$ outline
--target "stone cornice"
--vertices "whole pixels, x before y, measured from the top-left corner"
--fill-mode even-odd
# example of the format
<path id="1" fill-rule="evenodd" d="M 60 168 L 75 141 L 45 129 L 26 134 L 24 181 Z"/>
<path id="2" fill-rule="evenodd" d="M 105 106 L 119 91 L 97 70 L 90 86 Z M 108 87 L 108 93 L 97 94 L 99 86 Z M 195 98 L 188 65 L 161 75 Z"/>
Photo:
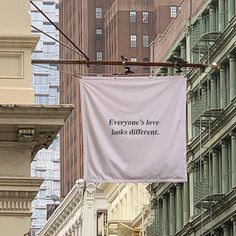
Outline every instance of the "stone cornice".
<path id="1" fill-rule="evenodd" d="M 37 194 L 39 187 L 43 181 L 43 179 L 39 178 L 26 178 L 20 177 L 16 178 L 12 177 L 1 177 L 0 180 L 0 216 L 4 215 L 5 216 L 17 215 L 30 217 L 31 215 L 31 202 Z"/>
<path id="2" fill-rule="evenodd" d="M 64 122 L 71 112 L 74 106 L 72 105 L 59 105 L 55 106 L 33 105 L 0 105 L 0 146 L 10 146 L 10 145 L 31 148 L 31 152 L 32 158 L 36 155 L 37 151 L 43 148 L 48 148 L 56 137 L 58 133 L 63 126 Z"/>
<path id="3" fill-rule="evenodd" d="M 59 230 L 62 225 L 66 223 L 73 213 L 73 212 L 78 211 L 81 206 L 83 199 L 84 183 L 82 182 L 77 182 L 66 196 L 62 202 L 57 208 L 49 219 L 47 223 L 42 229 L 39 233 L 39 235 L 54 235 L 54 232 L 55 234 L 57 230 Z"/>
<path id="4" fill-rule="evenodd" d="M 42 120 L 43 118 L 47 118 L 49 120 L 54 118 L 61 119 L 65 120 L 73 109 L 74 105 L 70 104 L 66 105 L 52 105 L 54 106 L 46 105 L 14 105 L 16 104 L 2 105 L 1 103 L 0 108 L 0 125 L 3 118 L 8 118 L 9 120 L 3 123 L 8 124 L 12 124 L 12 119 L 15 118 L 14 121 L 17 117 L 17 119 L 24 119 L 31 118 L 32 122 L 30 123 L 35 123 L 34 117 L 35 118 Z M 41 124 L 44 124 L 43 120 Z"/>
<path id="5" fill-rule="evenodd" d="M 43 179 L 34 177 L 33 178 L 27 177 L 0 177 L 0 191 L 3 190 L 13 190 L 17 188 L 20 191 L 27 191 L 32 189 L 36 191 L 42 183 L 43 181 Z"/>
<path id="6" fill-rule="evenodd" d="M 20 35 L 22 36 L 16 35 L 0 35 L 0 47 L 3 48 L 29 48 L 34 49 L 40 37 L 36 35 L 31 34 L 29 35 Z"/>

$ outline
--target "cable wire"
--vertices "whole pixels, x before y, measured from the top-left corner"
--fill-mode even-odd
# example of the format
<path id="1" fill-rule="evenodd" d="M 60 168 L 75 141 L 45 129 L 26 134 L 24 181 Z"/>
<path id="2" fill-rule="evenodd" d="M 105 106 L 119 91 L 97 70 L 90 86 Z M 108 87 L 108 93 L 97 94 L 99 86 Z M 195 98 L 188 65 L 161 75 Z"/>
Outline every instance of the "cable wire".
<path id="1" fill-rule="evenodd" d="M 89 61 L 90 60 L 88 56 L 72 41 L 57 25 L 41 10 L 36 4 L 34 4 L 32 0 L 30 0 L 30 3 L 45 17 L 59 32 L 74 46 L 86 59 L 87 60 Z"/>
<path id="2" fill-rule="evenodd" d="M 60 41 L 48 34 L 43 31 L 32 25 L 31 26 L 32 28 L 45 35 L 53 40 L 57 42 L 63 46 L 80 55 L 81 56 L 83 56 L 81 53 L 71 47 Z"/>

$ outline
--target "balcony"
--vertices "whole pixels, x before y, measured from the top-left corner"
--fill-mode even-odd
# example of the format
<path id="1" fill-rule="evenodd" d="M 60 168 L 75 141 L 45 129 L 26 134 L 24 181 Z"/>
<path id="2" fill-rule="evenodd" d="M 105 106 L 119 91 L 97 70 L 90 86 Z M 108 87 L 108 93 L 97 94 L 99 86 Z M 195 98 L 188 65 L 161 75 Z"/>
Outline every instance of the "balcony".
<path id="1" fill-rule="evenodd" d="M 194 206 L 200 209 L 210 209 L 224 197 L 224 194 L 220 193 L 212 193 L 212 186 L 209 185 L 209 178 L 204 178 L 194 186 Z"/>
<path id="2" fill-rule="evenodd" d="M 153 221 L 150 225 L 146 227 L 146 235 L 149 236 L 156 236 L 160 235 L 160 234 L 159 230 L 160 232 L 159 225 L 160 225 L 158 221 Z"/>
<path id="3" fill-rule="evenodd" d="M 217 41 L 221 34 L 221 31 L 217 30 L 216 23 L 215 24 L 213 27 L 209 25 L 211 24 L 209 15 L 206 15 L 206 16 L 199 18 L 199 19 L 192 27 L 192 46 L 191 51 L 194 53 L 201 55 L 205 55 L 208 51 Z M 218 17 L 216 14 L 216 18 Z"/>
<path id="4" fill-rule="evenodd" d="M 207 93 L 206 93 L 202 95 L 197 99 L 193 102 L 193 103 L 192 115 L 193 125 L 201 129 L 201 128 L 208 129 L 210 128 L 212 122 L 220 115 L 223 110 L 224 109 L 219 108 L 216 106 L 210 106 L 209 103 L 210 105 L 209 97 Z"/>

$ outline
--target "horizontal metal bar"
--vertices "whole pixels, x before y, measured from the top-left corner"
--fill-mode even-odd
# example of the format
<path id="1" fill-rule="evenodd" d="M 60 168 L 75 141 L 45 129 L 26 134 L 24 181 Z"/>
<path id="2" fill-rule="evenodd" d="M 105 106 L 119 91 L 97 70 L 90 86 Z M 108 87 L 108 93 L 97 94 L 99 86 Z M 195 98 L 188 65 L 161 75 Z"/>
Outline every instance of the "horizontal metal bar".
<path id="1" fill-rule="evenodd" d="M 121 61 L 96 61 L 88 60 L 90 61 L 84 60 L 66 60 L 62 59 L 58 60 L 39 60 L 36 59 L 32 60 L 32 64 L 71 64 L 76 65 L 74 64 L 81 65 L 88 65 L 86 66 L 93 65 L 102 65 L 121 66 L 151 66 L 158 67 L 156 66 L 163 67 L 176 67 L 176 64 L 171 62 L 135 62 L 125 61 L 127 62 Z M 187 63 L 182 67 L 200 68 L 204 69 L 206 66 L 202 64 L 196 63 Z"/>

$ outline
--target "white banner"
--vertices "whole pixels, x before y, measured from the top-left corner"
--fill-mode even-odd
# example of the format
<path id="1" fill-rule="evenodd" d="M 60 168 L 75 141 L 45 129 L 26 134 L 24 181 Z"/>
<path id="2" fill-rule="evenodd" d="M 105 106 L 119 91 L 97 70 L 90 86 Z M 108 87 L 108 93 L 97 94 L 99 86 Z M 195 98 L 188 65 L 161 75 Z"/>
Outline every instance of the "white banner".
<path id="1" fill-rule="evenodd" d="M 182 76 L 176 76 L 174 77 L 136 77 L 109 78 L 107 77 L 85 77 L 80 80 L 81 98 L 81 107 L 83 131 L 83 149 L 84 171 L 84 179 L 88 181 L 103 182 L 184 182 L 187 180 L 186 165 L 186 79 Z"/>

